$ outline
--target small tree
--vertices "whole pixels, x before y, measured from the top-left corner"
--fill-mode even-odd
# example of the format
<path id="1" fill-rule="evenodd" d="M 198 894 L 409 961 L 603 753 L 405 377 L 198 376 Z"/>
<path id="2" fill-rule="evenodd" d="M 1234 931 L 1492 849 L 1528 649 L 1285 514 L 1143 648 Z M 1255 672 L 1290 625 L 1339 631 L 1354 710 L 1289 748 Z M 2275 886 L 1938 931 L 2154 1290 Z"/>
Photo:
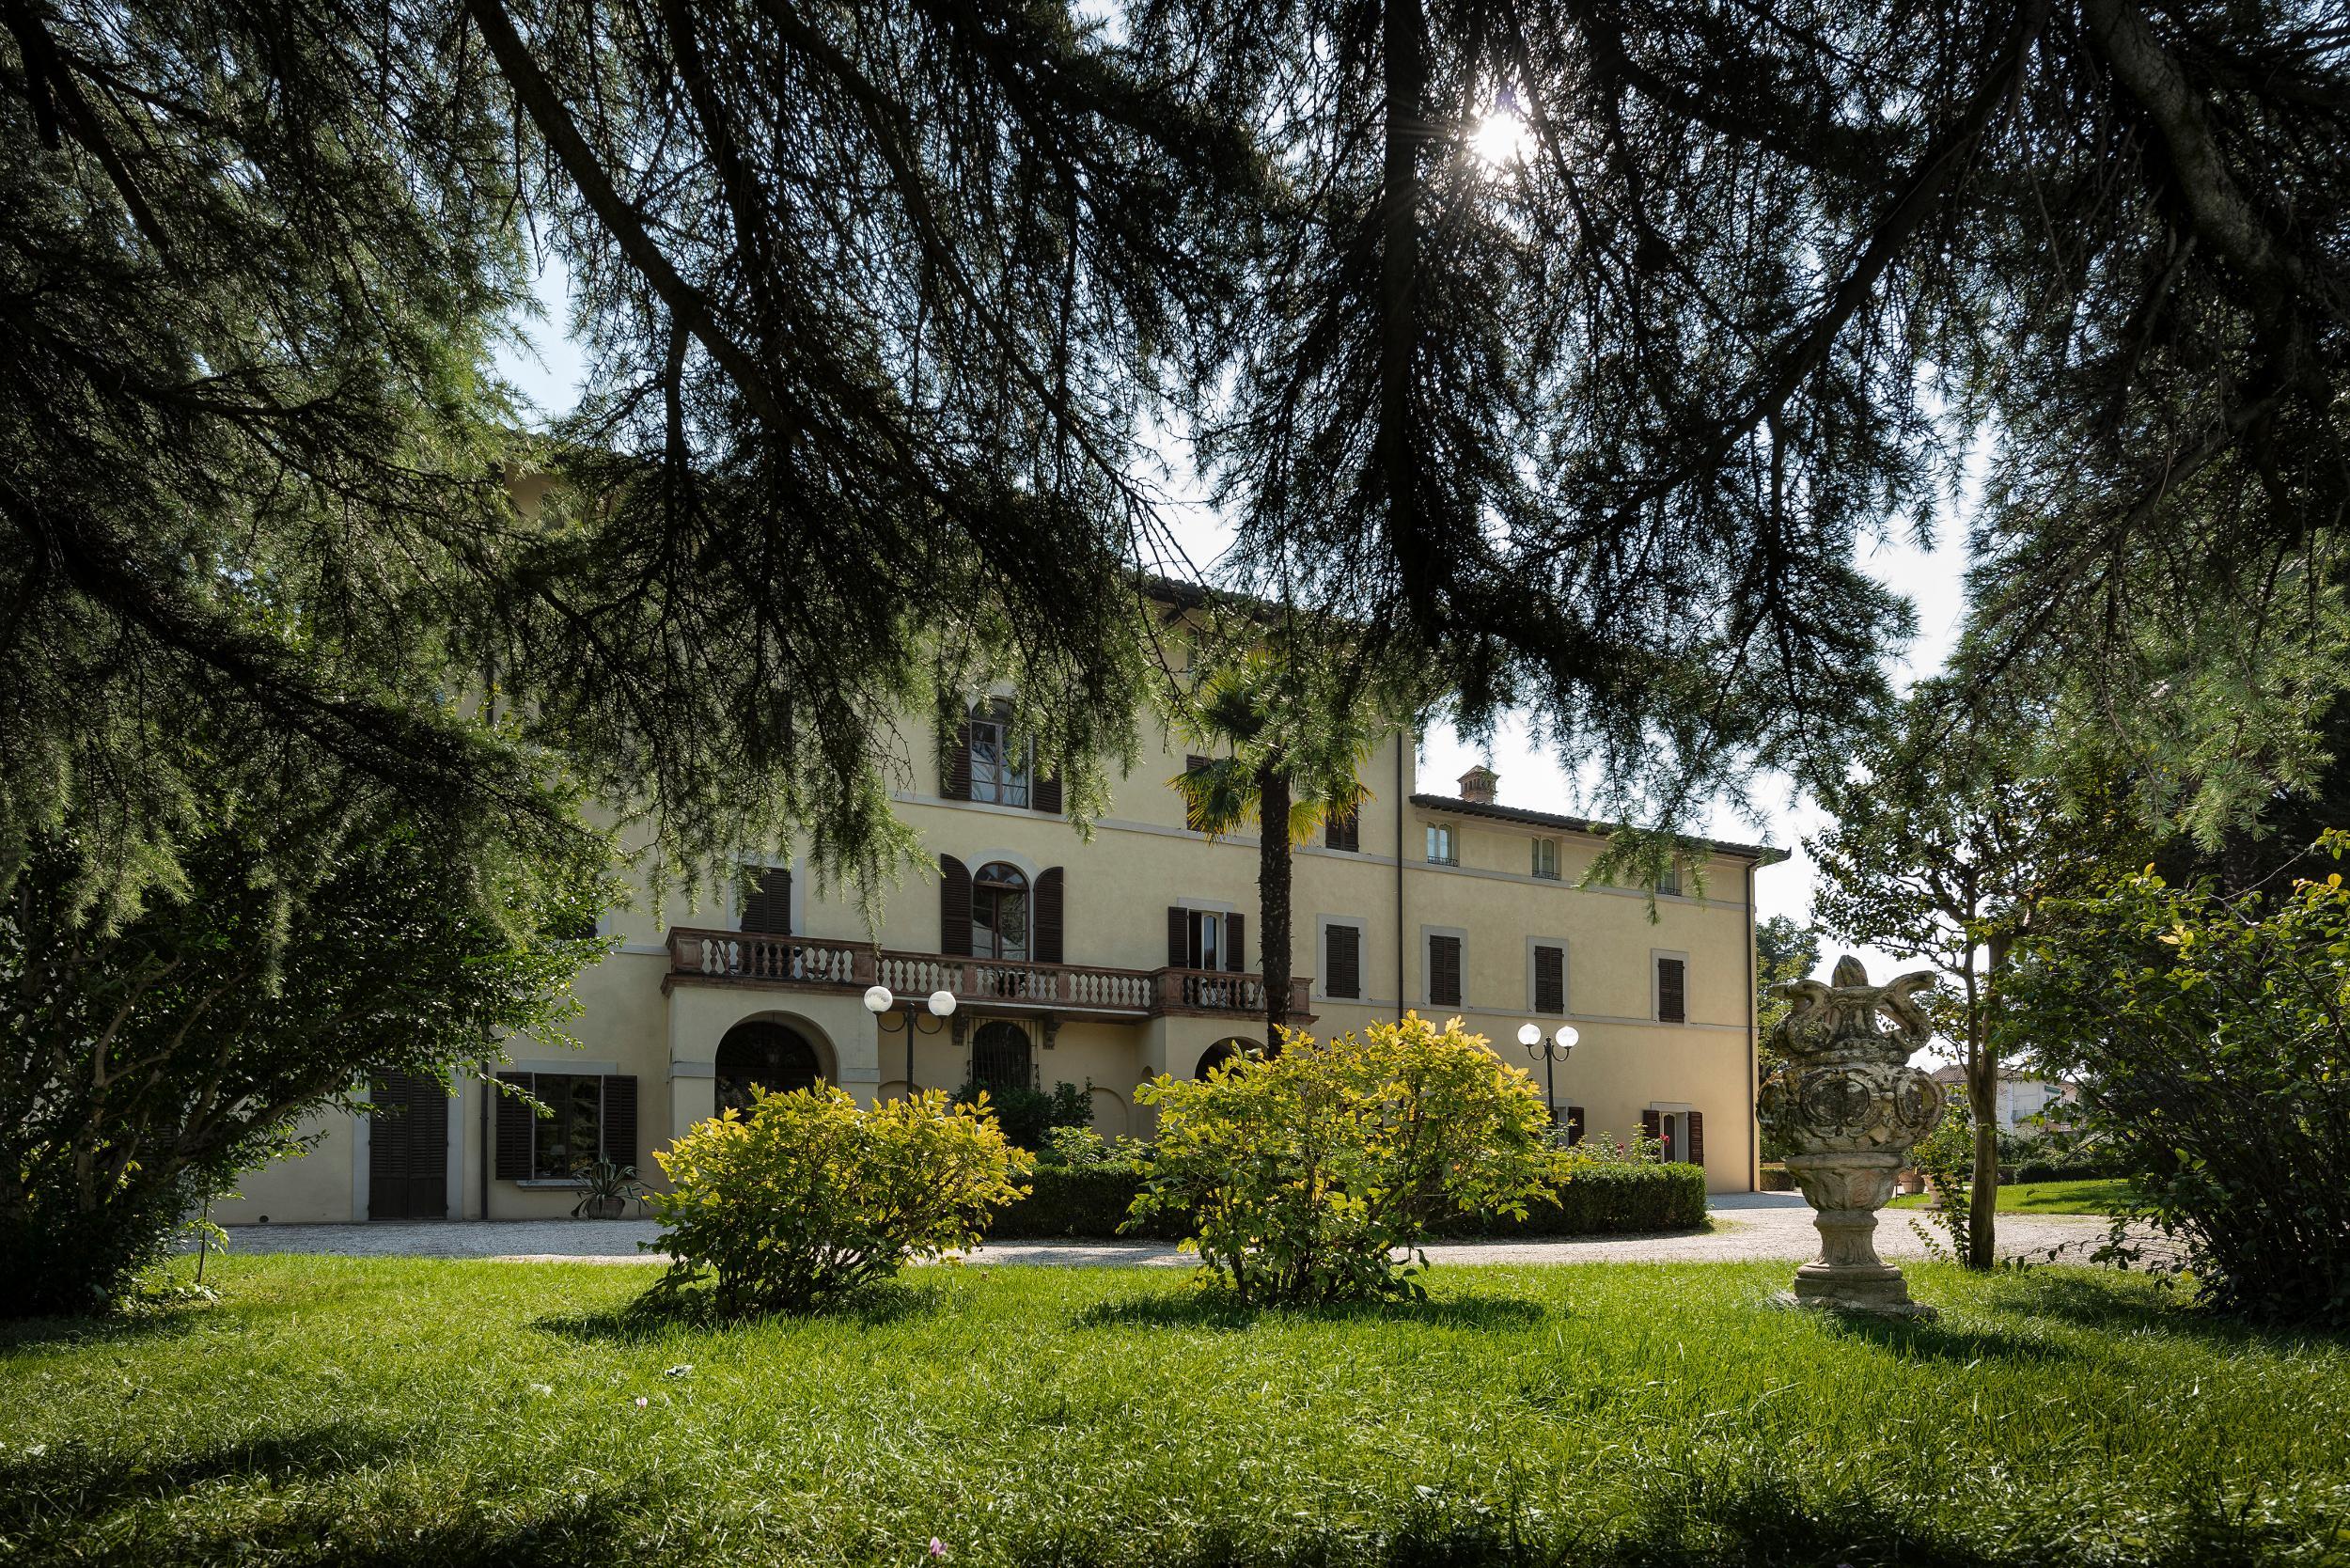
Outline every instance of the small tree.
<path id="1" fill-rule="evenodd" d="M 787 1093 L 757 1093 L 748 1116 L 730 1108 L 655 1153 L 673 1188 L 650 1199 L 664 1231 L 656 1245 L 676 1259 L 655 1290 L 669 1296 L 713 1274 L 717 1303 L 728 1313 L 802 1312 L 896 1273 L 909 1260 L 931 1258 L 975 1246 L 996 1208 L 1026 1195 L 1026 1159 L 1007 1142 L 984 1101 L 958 1105 L 935 1089 L 863 1109 L 844 1090 L 821 1086 Z"/>
<path id="2" fill-rule="evenodd" d="M 2000 1058 L 1993 1029 L 2014 945 L 2030 932 L 2044 901 L 2080 885 L 2100 867 L 2119 834 L 2116 822 L 2072 808 L 2058 782 L 2033 774 L 2023 735 L 1959 709 L 1940 686 L 1926 682 L 1907 700 L 1864 760 L 1865 771 L 1821 792 L 1822 804 L 1838 819 L 1833 828 L 1805 843 L 1821 870 L 1814 913 L 1821 926 L 1841 936 L 1933 965 L 1953 980 L 1960 998 L 1948 1025 L 1964 1068 L 1975 1140 L 1965 1262 L 1985 1270 L 1996 1261 L 1996 1203 L 1998 1177 L 1997 1094 Z"/>
<path id="3" fill-rule="evenodd" d="M 1442 1029 L 1416 1014 L 1325 1043 L 1293 1032 L 1277 1057 L 1238 1059 L 1201 1081 L 1161 1076 L 1136 1090 L 1137 1102 L 1159 1106 L 1160 1121 L 1145 1190 L 1133 1206 L 1135 1222 L 1163 1216 L 1198 1227 L 1187 1242 L 1244 1303 L 1311 1304 L 1420 1293 L 1412 1267 L 1397 1263 L 1399 1249 L 1417 1249 L 1430 1222 L 1465 1210 L 1522 1217 L 1551 1169 L 1545 1139 L 1549 1118 L 1531 1079 L 1453 1022 Z"/>
<path id="4" fill-rule="evenodd" d="M 2185 1262 L 2206 1297 L 2232 1310 L 2269 1320 L 2350 1325 L 2350 890 L 2341 874 L 2297 881 L 2289 892 L 2223 897 L 2206 884 L 2182 888 L 2144 871 L 2123 877 L 2096 895 L 2050 905 L 2044 928 L 2028 940 L 2006 985 L 2011 1024 L 2036 1042 L 2039 1067 L 2081 1083 L 2080 1121 L 2120 1152 L 2156 1223 L 2186 1246 Z M 2350 835 L 2330 832 L 2321 842 L 2334 858 L 2350 850 Z"/>
<path id="5" fill-rule="evenodd" d="M 1277 654 L 1259 648 L 1212 670 L 1175 709 L 1174 726 L 1186 742 L 1225 752 L 1203 758 L 1173 780 L 1196 826 L 1216 839 L 1256 823 L 1260 833 L 1259 887 L 1268 1045 L 1277 1042 L 1288 1026 L 1292 935 L 1292 849 L 1308 841 L 1328 815 L 1354 812 L 1365 796 L 1357 769 L 1376 745 L 1385 720 L 1362 682 L 1332 672 L 1317 659 Z"/>
<path id="6" fill-rule="evenodd" d="M 297 1148 L 296 1123 L 314 1111 L 354 1105 L 354 1090 L 377 1074 L 489 1071 L 509 1033 L 557 1039 L 575 973 L 603 950 L 592 931 L 603 895 L 596 866 L 436 826 L 395 808 L 352 816 L 347 790 L 331 777 L 274 785 L 257 768 L 216 760 L 212 777 L 235 777 L 196 803 L 206 827 L 177 847 L 181 880 L 106 921 L 74 847 L 38 838 L 25 859 L 0 874 L 0 1266 L 8 1309 L 32 1314 L 100 1308 L 165 1247 L 180 1216 L 252 1168 Z M 300 881 L 262 866 L 307 865 Z"/>

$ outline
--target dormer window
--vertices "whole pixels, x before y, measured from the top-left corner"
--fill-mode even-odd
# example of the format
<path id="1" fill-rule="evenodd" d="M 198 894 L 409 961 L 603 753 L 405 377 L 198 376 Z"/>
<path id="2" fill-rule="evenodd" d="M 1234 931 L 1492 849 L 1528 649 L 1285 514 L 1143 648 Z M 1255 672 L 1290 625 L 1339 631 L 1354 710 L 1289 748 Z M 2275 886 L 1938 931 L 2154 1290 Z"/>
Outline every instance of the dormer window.
<path id="1" fill-rule="evenodd" d="M 1549 838 L 1536 838 L 1531 842 L 1531 874 L 1538 878 L 1556 880 L 1561 877 L 1559 844 L 1558 839 Z"/>

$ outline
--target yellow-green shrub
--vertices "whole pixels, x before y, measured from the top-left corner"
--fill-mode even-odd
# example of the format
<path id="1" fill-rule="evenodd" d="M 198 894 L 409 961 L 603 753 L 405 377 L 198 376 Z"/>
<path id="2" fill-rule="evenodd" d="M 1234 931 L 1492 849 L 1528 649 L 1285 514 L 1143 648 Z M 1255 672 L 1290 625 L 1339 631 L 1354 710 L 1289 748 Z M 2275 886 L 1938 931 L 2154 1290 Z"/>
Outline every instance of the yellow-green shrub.
<path id="1" fill-rule="evenodd" d="M 1136 1227 L 1176 1217 L 1194 1225 L 1186 1243 L 1246 1301 L 1325 1302 L 1419 1291 L 1412 1276 L 1426 1258 L 1400 1264 L 1394 1253 L 1417 1247 L 1432 1220 L 1464 1209 L 1521 1216 L 1546 1176 L 1545 1111 L 1529 1077 L 1489 1052 L 1480 1037 L 1408 1014 L 1403 1022 L 1325 1042 L 1292 1032 L 1272 1059 L 1240 1059 L 1199 1082 L 1160 1076 L 1137 1090 L 1136 1100 L 1159 1106 L 1159 1124 L 1145 1189 L 1132 1210 Z"/>
<path id="2" fill-rule="evenodd" d="M 938 1090 L 862 1109 L 841 1090 L 822 1086 L 815 1090 L 758 1096 L 746 1116 L 733 1111 L 699 1124 L 657 1157 L 673 1186 L 650 1200 L 664 1229 L 659 1245 L 677 1259 L 660 1287 L 670 1293 L 714 1274 L 718 1305 L 730 1312 L 803 1311 L 867 1282 L 892 1276 L 904 1262 L 974 1246 L 995 1208 L 1021 1195 L 1027 1162 L 1010 1146 L 983 1103 L 956 1105 Z"/>

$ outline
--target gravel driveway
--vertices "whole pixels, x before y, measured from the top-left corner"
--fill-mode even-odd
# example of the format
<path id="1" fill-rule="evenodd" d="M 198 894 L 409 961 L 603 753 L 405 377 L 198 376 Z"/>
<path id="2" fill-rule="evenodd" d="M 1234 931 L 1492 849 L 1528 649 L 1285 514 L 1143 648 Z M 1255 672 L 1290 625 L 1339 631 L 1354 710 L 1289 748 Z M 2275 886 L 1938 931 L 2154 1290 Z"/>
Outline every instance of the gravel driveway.
<path id="1" fill-rule="evenodd" d="M 639 1248 L 658 1236 L 655 1224 L 641 1220 L 552 1220 L 242 1226 L 230 1228 L 233 1254 L 311 1253 L 356 1256 L 401 1256 L 538 1262 L 651 1262 L 663 1260 Z M 1562 1263 L 1613 1261 L 1682 1262 L 1810 1259 L 1818 1248 L 1810 1210 L 1798 1194 L 1717 1194 L 1710 1200 L 1715 1228 L 1708 1232 L 1622 1237 L 1443 1243 L 1427 1247 L 1432 1261 L 1464 1263 Z M 976 1263 L 1075 1266 L 1121 1265 L 1186 1266 L 1195 1261 L 1162 1242 L 996 1242 L 970 1255 Z M 2100 1216 L 2009 1215 L 2000 1216 L 1998 1238 L 2002 1256 L 2046 1255 L 2053 1247 L 2082 1261 L 2107 1235 L 2108 1222 Z M 1909 1222 L 1926 1223 L 1921 1212 L 1888 1209 L 1875 1233 L 1878 1251 L 1888 1258 L 1923 1257 L 1927 1249 Z"/>

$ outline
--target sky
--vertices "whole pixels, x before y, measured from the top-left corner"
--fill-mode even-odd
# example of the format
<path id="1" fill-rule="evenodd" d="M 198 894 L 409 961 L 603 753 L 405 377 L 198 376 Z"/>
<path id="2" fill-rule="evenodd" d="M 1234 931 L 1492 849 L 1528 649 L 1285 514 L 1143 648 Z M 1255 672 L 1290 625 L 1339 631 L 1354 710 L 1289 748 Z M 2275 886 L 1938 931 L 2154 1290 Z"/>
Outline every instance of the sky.
<path id="1" fill-rule="evenodd" d="M 1918 634 L 1893 671 L 1898 687 L 1939 671 L 1954 644 L 1964 610 L 1965 530 L 1955 516 L 1940 517 L 1932 552 L 1906 542 L 1884 542 L 1861 564 L 1876 577 L 1911 602 L 1917 612 Z M 1477 745 L 1441 723 L 1424 734 L 1418 759 L 1419 788 L 1428 792 L 1450 792 L 1459 775 L 1481 761 L 1500 775 L 1498 799 L 1507 806 L 1575 814 L 1579 808 L 1562 758 L 1533 745 L 1522 719 L 1502 724 L 1489 747 Z M 1784 786 L 1765 781 L 1753 792 L 1759 823 L 1722 809 L 1699 828 L 1725 840 L 1767 843 L 1790 851 L 1792 859 L 1757 873 L 1757 917 L 1809 917 L 1816 871 L 1801 841 L 1825 824 L 1823 813 Z M 584 355 L 563 330 L 569 319 L 565 274 L 552 260 L 537 285 L 546 319 L 529 326 L 526 345 L 515 345 L 500 356 L 499 368 L 546 416 L 563 413 L 573 404 L 586 372 Z M 1232 528 L 1211 507 L 1177 484 L 1167 515 L 1171 532 L 1189 561 L 1206 571 L 1231 541 Z M 1856 949 L 1875 974 L 1913 965 L 1867 948 Z M 1836 955 L 1824 951 L 1823 966 Z"/>

